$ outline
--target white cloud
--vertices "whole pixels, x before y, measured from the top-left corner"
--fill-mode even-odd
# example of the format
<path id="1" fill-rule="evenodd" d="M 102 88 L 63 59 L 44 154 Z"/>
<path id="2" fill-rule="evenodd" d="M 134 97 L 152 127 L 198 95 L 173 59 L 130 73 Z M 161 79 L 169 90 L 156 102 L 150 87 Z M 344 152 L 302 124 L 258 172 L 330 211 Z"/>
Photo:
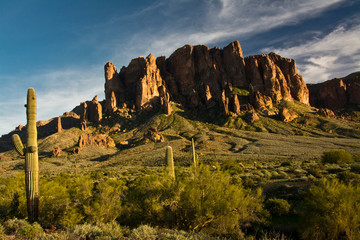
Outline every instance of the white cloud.
<path id="1" fill-rule="evenodd" d="M 263 49 L 264 52 L 268 52 L 273 51 L 280 55 L 295 59 L 297 62 L 297 67 L 307 83 L 313 83 L 320 82 L 331 79 L 335 77 L 343 77 L 353 72 L 360 70 L 360 24 L 359 24 L 347 29 L 345 25 L 338 26 L 331 32 L 327 35 L 323 37 L 310 40 L 300 45 L 282 49 Z"/>
<path id="2" fill-rule="evenodd" d="M 27 82 L 33 84 L 28 87 L 34 87 L 37 95 L 37 120 L 47 120 L 53 117 L 61 115 L 65 112 L 70 111 L 81 102 L 92 99 L 97 93 L 100 100 L 104 98 L 103 88 L 104 84 L 103 68 L 101 66 L 88 69 L 67 69 L 41 72 L 41 73 L 26 76 Z M 0 114 L 0 135 L 10 132 L 19 124 L 26 125 L 26 114 L 24 106 L 26 102 L 26 97 L 27 89 L 24 87 L 15 91 L 11 90 L 11 95 L 7 93 L 8 99 L 1 101 Z M 24 78 L 24 76 L 11 76 L 15 79 Z"/>
<path id="3" fill-rule="evenodd" d="M 281 26 L 295 24 L 304 19 L 315 16 L 339 3 L 345 0 L 323 0 L 285 1 L 245 0 L 241 1 L 235 0 L 221 0 L 215 1 L 209 0 L 202 9 L 198 9 L 198 13 L 191 18 L 170 19 L 166 19 L 163 24 L 156 29 L 144 30 L 139 32 L 133 36 L 128 46 L 122 46 L 121 54 L 132 56 L 146 55 L 151 52 L 156 56 L 163 55 L 169 55 L 177 48 L 186 44 L 205 44 L 207 45 L 222 41 L 228 41 L 248 37 Z M 165 15 L 169 15 L 163 12 L 165 11 L 173 12 L 170 6 L 174 1 L 168 1 L 168 6 L 160 11 Z M 158 2 L 154 2 L 156 12 L 159 11 L 158 6 Z"/>

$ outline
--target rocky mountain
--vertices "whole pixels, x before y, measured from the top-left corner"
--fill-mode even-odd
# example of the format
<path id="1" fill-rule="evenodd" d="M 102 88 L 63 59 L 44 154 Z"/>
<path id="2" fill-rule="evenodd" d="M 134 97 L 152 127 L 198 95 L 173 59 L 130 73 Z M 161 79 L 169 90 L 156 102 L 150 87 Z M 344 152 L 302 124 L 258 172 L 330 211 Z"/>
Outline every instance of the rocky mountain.
<path id="1" fill-rule="evenodd" d="M 83 102 L 69 113 L 57 118 L 38 122 L 39 138 L 44 138 L 58 132 L 75 127 L 89 133 L 94 130 L 87 130 L 87 125 L 96 126 L 98 132 L 114 134 L 121 130 L 125 132 L 130 128 L 135 129 L 145 122 L 138 120 L 143 110 L 160 110 L 167 115 L 171 115 L 173 111 L 172 107 L 176 106 L 175 112 L 180 108 L 193 113 L 206 112 L 206 116 L 212 119 L 201 119 L 206 122 L 215 122 L 221 119 L 223 125 L 240 129 L 273 132 L 281 132 L 285 134 L 313 134 L 315 128 L 321 125 L 327 132 L 333 131 L 323 126 L 317 116 L 336 117 L 335 111 L 349 105 L 360 106 L 360 71 L 343 78 L 337 78 L 323 83 L 306 85 L 302 77 L 298 72 L 294 60 L 285 58 L 273 53 L 250 56 L 244 58 L 239 41 L 235 41 L 222 49 L 215 47 L 211 49 L 203 45 L 192 46 L 186 45 L 178 49 L 167 58 L 162 56 L 156 58 L 151 54 L 146 57 L 140 57 L 132 59 L 127 67 L 123 66 L 119 72 L 112 62 L 106 63 L 104 67 L 105 83 L 105 100 L 99 101 L 97 95 L 90 101 Z M 16 133 L 23 137 L 25 127 L 20 127 L 0 138 L 0 152 L 12 149 L 11 136 Z M 350 124 L 346 129 L 338 130 L 338 135 L 355 136 L 359 133 L 348 130 L 354 127 Z M 296 121 L 298 125 L 291 126 L 292 130 L 283 130 L 289 128 L 285 125 L 277 126 L 277 121 L 284 123 Z M 120 146 L 126 145 L 133 140 L 126 138 L 116 143 Z M 356 116 L 345 117 L 349 120 L 359 118 Z M 311 106 L 321 109 L 315 111 Z M 295 106 L 292 110 L 288 107 Z M 154 132 L 159 134 L 155 128 Z"/>
<path id="2" fill-rule="evenodd" d="M 239 42 L 235 41 L 222 49 L 215 47 L 211 49 L 203 45 L 194 46 L 188 45 L 178 49 L 167 59 L 163 56 L 156 58 L 151 54 L 145 58 L 141 57 L 133 59 L 127 67 L 122 67 L 119 73 L 111 61 L 105 65 L 105 80 L 106 112 L 110 113 L 115 111 L 117 107 L 126 104 L 139 110 L 158 103 L 168 104 L 169 100 L 179 103 L 186 108 L 193 109 L 197 108 L 212 109 L 221 109 L 222 115 L 229 115 L 230 112 L 239 113 L 241 108 L 236 89 L 242 89 L 250 92 L 250 103 L 257 109 L 265 108 L 284 100 L 292 101 L 296 100 L 305 104 L 309 104 L 309 93 L 303 78 L 298 74 L 294 60 L 284 58 L 274 53 L 243 57 L 242 50 Z"/>

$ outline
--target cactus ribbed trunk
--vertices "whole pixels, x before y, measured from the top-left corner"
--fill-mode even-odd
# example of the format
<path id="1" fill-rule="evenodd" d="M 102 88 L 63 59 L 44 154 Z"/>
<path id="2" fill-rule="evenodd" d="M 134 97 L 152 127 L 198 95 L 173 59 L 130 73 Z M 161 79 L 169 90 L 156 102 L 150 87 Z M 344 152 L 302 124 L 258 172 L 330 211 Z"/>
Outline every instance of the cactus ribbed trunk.
<path id="1" fill-rule="evenodd" d="M 196 160 L 195 147 L 194 140 L 192 137 L 192 150 L 193 162 L 195 169 L 196 167 Z"/>
<path id="2" fill-rule="evenodd" d="M 28 91 L 26 108 L 27 108 L 26 114 L 27 114 L 27 128 L 26 148 L 23 147 L 20 137 L 16 134 L 12 137 L 15 148 L 17 152 L 21 155 L 25 155 L 25 184 L 27 201 L 28 219 L 30 222 L 34 222 L 38 220 L 39 202 L 39 173 L 38 158 L 37 139 L 36 116 L 36 97 L 34 88 L 29 88 Z"/>
<path id="3" fill-rule="evenodd" d="M 39 176 L 38 178 L 39 169 L 38 162 L 37 139 L 36 116 L 36 96 L 33 88 L 28 89 L 27 102 L 27 145 L 25 156 L 25 178 L 27 201 L 28 213 L 29 221 L 32 222 L 37 221 L 38 217 L 39 195 L 39 188 L 38 184 Z"/>
<path id="4" fill-rule="evenodd" d="M 172 148 L 171 146 L 167 146 L 166 151 L 166 159 L 169 176 L 174 179 L 175 179 L 175 171 L 174 166 L 173 153 Z"/>

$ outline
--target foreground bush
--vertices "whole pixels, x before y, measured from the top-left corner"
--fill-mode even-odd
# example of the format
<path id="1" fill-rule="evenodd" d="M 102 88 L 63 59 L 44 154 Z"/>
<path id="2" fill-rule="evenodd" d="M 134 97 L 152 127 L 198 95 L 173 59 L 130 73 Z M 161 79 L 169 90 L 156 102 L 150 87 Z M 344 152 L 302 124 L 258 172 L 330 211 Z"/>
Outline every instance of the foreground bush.
<path id="1" fill-rule="evenodd" d="M 41 226 L 36 222 L 32 224 L 28 223 L 26 220 L 13 218 L 15 219 L 10 219 L 5 222 L 4 224 L 6 233 L 9 234 L 15 235 L 16 239 L 33 239 L 38 238 L 44 235 L 44 232 Z"/>
<path id="2" fill-rule="evenodd" d="M 272 198 L 267 200 L 265 206 L 272 216 L 284 216 L 288 214 L 290 210 L 291 207 L 289 203 L 284 199 Z"/>
<path id="3" fill-rule="evenodd" d="M 321 156 L 322 162 L 323 163 L 337 164 L 344 163 L 349 163 L 353 162 L 353 158 L 352 157 L 347 151 L 343 150 L 332 150 L 328 151 L 324 151 L 322 157 Z"/>
<path id="4" fill-rule="evenodd" d="M 319 185 L 315 185 L 311 186 L 305 199 L 304 208 L 302 214 L 302 218 L 301 222 L 303 223 L 302 236 L 305 239 L 319 240 L 352 239 L 360 239 L 360 186 L 348 185 L 341 183 L 336 179 L 330 180 L 322 179 Z"/>
<path id="5" fill-rule="evenodd" d="M 261 191 L 254 192 L 244 189 L 241 184 L 232 184 L 230 175 L 219 171 L 211 172 L 209 167 L 203 167 L 198 174 L 191 178 L 186 179 L 184 185 L 184 189 L 180 196 L 177 213 L 178 223 L 180 227 L 194 231 L 201 231 L 209 234 L 230 235 L 238 238 L 242 235 L 241 231 L 242 227 L 261 222 L 263 210 L 263 200 Z"/>

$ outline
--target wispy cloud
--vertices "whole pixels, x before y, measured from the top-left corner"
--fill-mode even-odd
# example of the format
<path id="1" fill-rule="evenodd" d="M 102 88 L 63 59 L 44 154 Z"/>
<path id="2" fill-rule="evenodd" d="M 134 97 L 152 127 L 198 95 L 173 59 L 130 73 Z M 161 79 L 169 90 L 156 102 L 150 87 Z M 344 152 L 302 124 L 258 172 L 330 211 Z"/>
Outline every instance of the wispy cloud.
<path id="1" fill-rule="evenodd" d="M 158 2 L 154 2 L 154 9 L 158 12 L 150 12 L 153 14 L 162 14 L 165 16 L 170 16 L 170 19 L 166 19 L 163 24 L 156 29 L 143 30 L 134 35 L 128 46 L 121 46 L 127 55 L 136 54 L 144 55 L 151 52 L 156 55 L 169 55 L 177 48 L 185 44 L 205 44 L 209 45 L 218 42 L 246 38 L 259 33 L 270 30 L 277 27 L 294 24 L 304 19 L 315 16 L 337 4 L 344 0 L 321 0 L 315 1 L 311 0 L 299 1 L 269 1 L 245 0 L 241 1 L 235 0 L 227 0 L 209 1 L 204 3 L 191 18 L 185 19 L 175 15 L 166 14 L 167 11 L 172 12 L 170 5 L 174 3 L 171 1 L 167 2 L 167 6 L 157 6 Z M 148 14 L 151 9 L 146 11 Z M 120 52 L 124 55 L 124 51 Z"/>
<path id="2" fill-rule="evenodd" d="M 305 82 L 312 83 L 321 82 L 336 77 L 342 77 L 356 71 L 360 71 L 360 24 L 354 24 L 356 25 L 348 28 L 346 25 L 337 26 L 334 30 L 327 35 L 321 38 L 312 39 L 300 45 L 282 49 L 263 49 L 264 52 L 273 51 L 283 56 L 296 59 L 299 72 L 303 75 Z M 353 19 L 355 22 L 359 20 Z"/>

